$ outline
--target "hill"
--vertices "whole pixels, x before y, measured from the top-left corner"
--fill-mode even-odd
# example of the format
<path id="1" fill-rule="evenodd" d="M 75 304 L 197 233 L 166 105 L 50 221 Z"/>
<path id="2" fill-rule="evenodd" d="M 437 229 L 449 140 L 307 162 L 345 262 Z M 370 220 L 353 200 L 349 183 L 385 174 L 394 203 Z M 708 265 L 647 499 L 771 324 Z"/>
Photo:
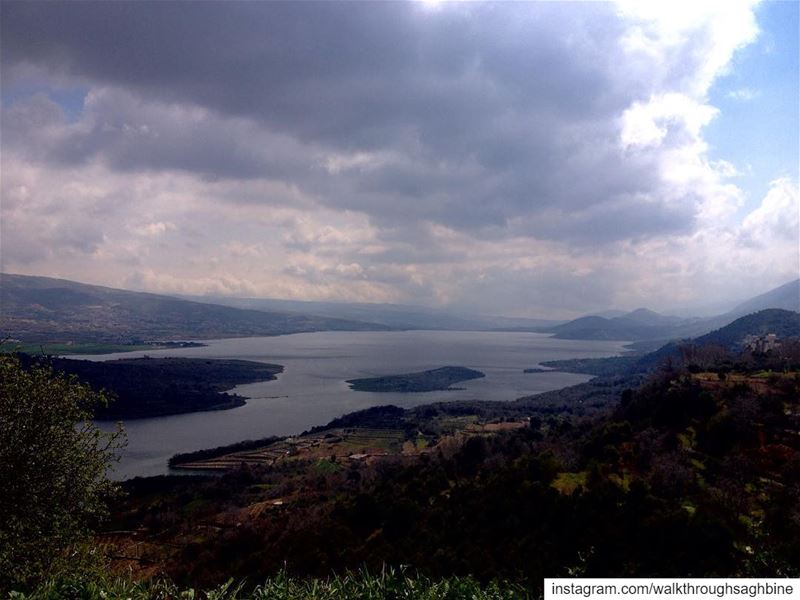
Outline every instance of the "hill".
<path id="1" fill-rule="evenodd" d="M 739 349 L 745 337 L 749 335 L 761 336 L 771 333 L 776 334 L 779 339 L 790 337 L 800 337 L 800 313 L 789 310 L 773 308 L 763 310 L 737 319 L 728 325 L 692 340 L 694 344 L 700 346 L 710 344 L 716 344 L 731 350 Z"/>
<path id="2" fill-rule="evenodd" d="M 644 308 L 640 308 L 620 316 L 618 318 L 649 326 L 662 326 L 675 325 L 685 320 L 679 317 L 668 315 L 663 315 L 654 311 Z"/>
<path id="3" fill-rule="evenodd" d="M 362 331 L 389 329 L 383 325 L 293 313 L 247 310 L 189 301 L 166 296 L 84 284 L 67 280 L 7 274 L 0 274 L 0 335 L 28 342 L 74 341 L 80 342 L 135 343 L 147 340 L 201 339 L 246 336 L 263 336 L 326 330 Z"/>
<path id="4" fill-rule="evenodd" d="M 564 324 L 553 327 L 548 331 L 555 333 L 554 337 L 561 339 L 613 340 L 622 340 L 631 341 L 647 339 L 657 339 L 669 337 L 672 330 L 671 326 L 667 324 L 655 324 L 625 315 L 620 317 L 608 318 L 596 316 L 588 316 L 579 318 Z"/>

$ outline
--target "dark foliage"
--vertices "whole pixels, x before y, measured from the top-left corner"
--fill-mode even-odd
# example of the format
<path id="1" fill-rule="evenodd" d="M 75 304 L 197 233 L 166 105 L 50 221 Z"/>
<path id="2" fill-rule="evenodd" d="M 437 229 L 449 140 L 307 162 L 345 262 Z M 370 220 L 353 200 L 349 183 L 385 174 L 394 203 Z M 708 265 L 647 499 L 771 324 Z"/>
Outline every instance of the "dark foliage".
<path id="1" fill-rule="evenodd" d="M 95 408 L 95 417 L 99 419 L 130 419 L 183 413 L 196 411 L 225 409 L 243 405 L 246 401 L 241 397 L 223 392 L 241 384 L 275 379 L 276 374 L 282 371 L 282 366 L 249 361 L 235 360 L 172 358 L 151 358 L 123 359 L 100 362 L 59 358 L 34 357 L 20 354 L 21 362 L 26 366 L 36 363 L 46 363 L 58 371 L 74 375 L 97 390 L 104 390 L 116 399 L 113 403 Z"/>

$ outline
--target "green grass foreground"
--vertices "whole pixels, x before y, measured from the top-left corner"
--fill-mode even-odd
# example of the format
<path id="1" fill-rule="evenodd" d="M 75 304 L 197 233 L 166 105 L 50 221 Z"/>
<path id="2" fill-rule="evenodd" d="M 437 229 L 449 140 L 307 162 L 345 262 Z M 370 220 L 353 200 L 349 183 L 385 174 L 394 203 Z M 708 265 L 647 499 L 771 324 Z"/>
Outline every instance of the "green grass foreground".
<path id="1" fill-rule="evenodd" d="M 138 582 L 123 577 L 94 579 L 66 578 L 46 583 L 28 594 L 13 592 L 8 596 L 9 600 L 241 600 L 495 600 L 519 600 L 531 598 L 530 593 L 522 587 L 508 583 L 491 583 L 485 586 L 468 577 L 452 577 L 444 579 L 434 579 L 400 570 L 388 568 L 380 572 L 372 573 L 364 569 L 350 572 L 324 579 L 292 577 L 281 573 L 254 587 L 232 581 L 210 590 L 183 589 L 166 580 Z"/>

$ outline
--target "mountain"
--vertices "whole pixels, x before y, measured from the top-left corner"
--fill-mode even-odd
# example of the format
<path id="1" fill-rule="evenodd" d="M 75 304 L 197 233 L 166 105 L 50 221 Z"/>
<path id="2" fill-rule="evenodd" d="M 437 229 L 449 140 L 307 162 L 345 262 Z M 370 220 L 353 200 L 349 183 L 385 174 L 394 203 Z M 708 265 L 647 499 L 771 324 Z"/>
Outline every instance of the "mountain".
<path id="1" fill-rule="evenodd" d="M 375 303 L 355 303 L 293 300 L 260 298 L 242 298 L 207 296 L 181 296 L 183 298 L 198 302 L 210 303 L 248 309 L 299 312 L 324 317 L 364 321 L 398 329 L 475 330 L 539 330 L 564 322 L 553 320 L 464 314 L 448 310 L 410 305 Z"/>
<path id="2" fill-rule="evenodd" d="M 800 309 L 800 279 L 796 279 L 778 287 L 770 291 L 743 302 L 725 314 L 730 315 L 741 316 L 769 308 L 776 308 L 798 312 Z"/>
<path id="3" fill-rule="evenodd" d="M 650 340 L 659 340 L 665 343 L 673 339 L 694 338 L 723 327 L 743 316 L 767 309 L 779 309 L 791 311 L 800 311 L 800 280 L 795 280 L 743 302 L 728 312 L 708 318 L 685 318 L 660 314 L 643 307 L 617 317 L 609 318 L 594 315 L 583 317 L 546 329 L 557 338 L 570 339 L 639 341 Z"/>
<path id="4" fill-rule="evenodd" d="M 555 334 L 554 337 L 562 339 L 614 340 L 634 341 L 639 340 L 669 338 L 673 327 L 671 322 L 662 322 L 654 323 L 649 316 L 640 313 L 631 318 L 629 313 L 623 316 L 609 319 L 597 316 L 582 317 L 561 325 L 550 328 L 549 331 Z"/>
<path id="5" fill-rule="evenodd" d="M 625 315 L 627 311 L 615 309 L 611 309 L 603 311 L 595 312 L 585 316 L 597 316 L 610 319 L 611 318 L 619 317 Z"/>
<path id="6" fill-rule="evenodd" d="M 10 338 L 30 342 L 58 341 L 128 343 L 142 341 L 271 335 L 328 330 L 357 331 L 390 329 L 385 325 L 295 313 L 248 310 L 184 300 L 171 297 L 84 284 L 67 280 L 0 273 L 0 338 Z"/>
<path id="7" fill-rule="evenodd" d="M 618 318 L 648 326 L 658 326 L 675 325 L 685 320 L 674 316 L 663 315 L 654 311 L 644 308 L 640 308 L 622 315 Z"/>

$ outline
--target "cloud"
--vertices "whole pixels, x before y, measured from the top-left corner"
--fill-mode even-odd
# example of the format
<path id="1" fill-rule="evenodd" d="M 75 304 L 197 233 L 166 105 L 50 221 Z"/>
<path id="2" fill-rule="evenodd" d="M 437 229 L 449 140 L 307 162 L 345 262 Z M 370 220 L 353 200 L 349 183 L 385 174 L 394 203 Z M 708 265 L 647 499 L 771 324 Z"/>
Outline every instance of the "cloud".
<path id="1" fill-rule="evenodd" d="M 754 248 L 775 231 L 791 242 L 792 231 L 778 226 L 788 200 L 773 188 L 761 207 L 741 221 L 744 193 L 732 183 L 736 166 L 710 157 L 703 129 L 720 114 L 707 95 L 714 82 L 729 70 L 734 53 L 759 34 L 751 3 L 693 3 L 663 8 L 651 3 L 446 3 L 431 9 L 418 3 L 7 3 L 2 8 L 3 90 L 40 89 L 39 93 L 12 93 L 3 106 L 3 260 L 10 267 L 150 288 L 162 291 L 207 290 L 233 294 L 460 304 L 476 309 L 550 313 L 600 308 L 604 304 L 682 298 L 718 264 L 718 247 L 736 251 L 747 265 L 758 259 L 735 244 Z M 65 107 L 53 89 L 86 89 L 82 105 Z M 759 285 L 777 284 L 783 272 L 753 269 Z M 737 291 L 723 281 L 719 294 Z"/>
<path id="2" fill-rule="evenodd" d="M 638 193 L 658 176 L 652 165 L 632 164 L 609 142 L 616 135 L 614 117 L 630 103 L 630 85 L 613 70 L 614 57 L 624 58 L 614 39 L 623 28 L 611 7 L 589 6 L 575 12 L 553 5 L 466 6 L 430 12 L 412 3 L 353 4 L 205 5 L 189 11 L 163 3 L 144 9 L 125 4 L 94 4 L 50 11 L 10 5 L 6 21 L 15 24 L 3 33 L 10 80 L 32 63 L 51 72 L 99 83 L 87 96 L 82 118 L 40 138 L 37 155 L 73 164 L 96 157 L 116 170 L 182 169 L 206 178 L 256 178 L 288 182 L 326 206 L 363 212 L 378 223 L 432 221 L 481 233 L 485 226 L 502 226 L 514 218 L 556 205 L 584 209 L 603 196 Z M 573 156 L 589 143 L 606 173 L 594 178 Z M 12 107 L 6 120 L 27 146 L 31 144 Z M 592 185 L 574 185 L 580 177 L 590 177 Z M 31 35 L 45 41 L 32 46 Z"/>
<path id="3" fill-rule="evenodd" d="M 173 231 L 177 228 L 173 223 L 158 221 L 141 225 L 133 229 L 137 234 L 150 237 L 154 237 L 162 235 L 169 231 Z"/>
<path id="4" fill-rule="evenodd" d="M 783 246 L 790 246 L 795 245 L 795 249 L 800 253 L 800 246 L 796 245 L 800 236 L 800 201 L 797 184 L 785 176 L 772 182 L 769 190 L 759 206 L 745 217 L 740 230 L 740 237 L 744 243 L 759 246 L 766 249 Z"/>
<path id="5" fill-rule="evenodd" d="M 745 87 L 730 91 L 725 95 L 729 98 L 740 101 L 747 102 L 755 99 L 760 97 L 761 93 L 757 90 L 752 89 Z"/>

